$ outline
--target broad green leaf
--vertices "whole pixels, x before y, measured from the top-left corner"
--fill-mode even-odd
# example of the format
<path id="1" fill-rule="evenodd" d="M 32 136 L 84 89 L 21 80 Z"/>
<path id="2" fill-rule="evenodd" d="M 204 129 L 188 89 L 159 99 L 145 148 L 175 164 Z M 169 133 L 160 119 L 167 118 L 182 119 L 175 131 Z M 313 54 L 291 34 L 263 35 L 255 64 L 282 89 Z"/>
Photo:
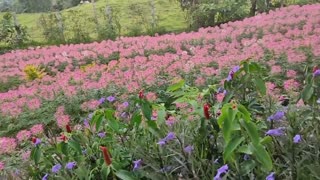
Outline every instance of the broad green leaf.
<path id="1" fill-rule="evenodd" d="M 68 145 L 78 153 L 81 154 L 82 152 L 80 144 L 78 142 L 71 140 L 69 140 L 68 143 Z"/>
<path id="2" fill-rule="evenodd" d="M 162 108 L 158 110 L 157 119 L 158 124 L 160 125 L 164 123 L 165 122 L 166 112 L 164 107 L 162 107 Z"/>
<path id="3" fill-rule="evenodd" d="M 303 102 L 307 102 L 311 97 L 313 95 L 314 89 L 312 86 L 312 84 L 308 84 L 308 86 L 307 84 L 303 90 L 301 95 L 303 100 L 305 101 Z"/>
<path id="4" fill-rule="evenodd" d="M 255 144 L 259 144 L 259 134 L 257 128 L 254 123 L 250 122 L 252 121 L 247 122 L 241 119 L 240 121 L 242 126 L 246 129 L 246 131 L 248 134 L 250 138 L 254 145 Z"/>
<path id="5" fill-rule="evenodd" d="M 257 158 L 257 159 L 262 165 L 265 169 L 267 171 L 271 171 L 273 167 L 273 166 L 271 158 L 269 154 L 261 144 L 255 144 L 257 145 L 252 144 L 254 152 L 253 152 L 255 157 Z"/>
<path id="6" fill-rule="evenodd" d="M 41 155 L 41 151 L 39 147 L 35 147 L 37 148 L 34 148 L 31 154 L 32 159 L 34 160 L 35 164 L 38 164 L 40 160 Z"/>
<path id="7" fill-rule="evenodd" d="M 254 78 L 256 86 L 261 95 L 265 95 L 266 93 L 266 86 L 264 81 L 259 77 L 255 77 L 255 80 Z"/>
<path id="8" fill-rule="evenodd" d="M 115 110 L 111 109 L 106 109 L 104 113 L 105 117 L 107 120 L 107 121 L 111 119 L 115 119 L 114 116 Z"/>
<path id="9" fill-rule="evenodd" d="M 231 158 L 234 153 L 236 149 L 241 143 L 245 138 L 243 137 L 237 136 L 231 140 L 226 146 L 224 149 L 223 158 L 225 162 L 227 162 L 231 160 L 230 158 Z"/>
<path id="10" fill-rule="evenodd" d="M 142 108 L 141 106 L 143 114 L 147 120 L 151 120 L 152 113 L 152 109 L 151 104 L 147 101 L 142 101 Z"/>
<path id="11" fill-rule="evenodd" d="M 177 90 L 181 88 L 185 85 L 185 80 L 180 80 L 179 82 L 168 87 L 167 90 L 167 91 L 171 92 L 170 91 L 172 92 Z"/>
<path id="12" fill-rule="evenodd" d="M 120 170 L 115 173 L 117 177 L 123 180 L 136 180 L 136 179 L 133 174 L 128 171 L 124 170 Z"/>
<path id="13" fill-rule="evenodd" d="M 244 145 L 240 147 L 239 147 L 237 151 L 240 153 L 248 154 L 251 155 L 253 153 L 251 149 L 248 145 Z"/>
<path id="14" fill-rule="evenodd" d="M 227 119 L 228 115 L 228 109 L 230 108 L 230 104 L 226 104 L 222 107 L 221 112 L 221 114 L 218 119 L 217 122 L 218 120 L 218 124 L 221 129 L 222 127 L 222 126 L 225 120 Z"/>
<path id="15" fill-rule="evenodd" d="M 136 111 L 133 115 L 131 119 L 131 125 L 136 125 L 134 126 L 139 127 L 142 121 L 142 114 L 141 116 L 140 111 Z"/>
<path id="16" fill-rule="evenodd" d="M 262 139 L 260 141 L 261 144 L 264 145 L 268 144 L 272 142 L 272 137 L 268 136 L 267 136 Z"/>
<path id="17" fill-rule="evenodd" d="M 251 120 L 250 116 L 252 115 L 250 113 L 243 105 L 239 104 L 238 106 L 238 110 L 241 112 L 242 116 L 247 122 Z"/>
<path id="18" fill-rule="evenodd" d="M 101 171 L 101 175 L 102 177 L 100 178 L 104 179 L 108 179 L 108 177 L 111 171 L 110 168 L 110 166 L 106 166 L 105 162 L 102 166 Z"/>
<path id="19" fill-rule="evenodd" d="M 157 137 L 161 137 L 160 132 L 157 125 L 156 121 L 150 120 L 147 121 L 148 127 L 149 132 L 150 132 Z"/>
<path id="20" fill-rule="evenodd" d="M 234 129 L 234 121 L 236 114 L 237 111 L 234 110 L 230 108 L 228 108 L 227 118 L 225 120 L 223 124 L 222 132 L 223 132 L 224 139 L 226 142 L 227 144 L 230 140 L 231 136 Z"/>
<path id="21" fill-rule="evenodd" d="M 91 122 L 90 120 L 90 125 L 93 126 L 95 125 L 98 120 L 99 119 L 104 116 L 103 115 L 101 112 L 97 111 L 94 113 L 94 117 L 93 115 Z"/>
<path id="22" fill-rule="evenodd" d="M 99 117 L 96 121 L 96 130 L 99 131 L 102 123 L 104 119 L 104 117 L 103 116 L 99 116 Z"/>

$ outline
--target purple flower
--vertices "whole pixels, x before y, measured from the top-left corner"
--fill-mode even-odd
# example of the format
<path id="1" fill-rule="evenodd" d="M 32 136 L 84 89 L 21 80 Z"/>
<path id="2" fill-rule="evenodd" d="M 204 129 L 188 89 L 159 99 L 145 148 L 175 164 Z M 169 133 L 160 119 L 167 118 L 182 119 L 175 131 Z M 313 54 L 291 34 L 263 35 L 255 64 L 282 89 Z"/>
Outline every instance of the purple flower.
<path id="1" fill-rule="evenodd" d="M 298 143 L 300 143 L 302 139 L 301 140 L 301 135 L 298 134 L 294 136 L 293 141 L 293 142 L 297 144 Z"/>
<path id="2" fill-rule="evenodd" d="M 93 116 L 93 113 L 90 113 L 88 116 L 89 120 L 91 120 Z"/>
<path id="3" fill-rule="evenodd" d="M 318 104 L 320 104 L 320 97 L 317 101 Z"/>
<path id="4" fill-rule="evenodd" d="M 107 99 L 110 103 L 114 101 L 115 101 L 115 97 L 114 96 L 111 96 L 107 97 Z"/>
<path id="5" fill-rule="evenodd" d="M 234 68 L 233 66 L 232 72 L 234 72 L 234 73 L 240 70 L 240 66 L 235 66 Z"/>
<path id="6" fill-rule="evenodd" d="M 139 160 L 133 161 L 134 165 L 134 166 L 133 170 L 137 170 L 141 168 L 142 164 L 142 160 L 140 158 Z"/>
<path id="7" fill-rule="evenodd" d="M 233 73 L 230 74 L 230 72 L 226 80 L 229 81 L 231 81 L 233 77 Z"/>
<path id="8" fill-rule="evenodd" d="M 42 141 L 38 138 L 37 137 L 34 143 L 35 146 L 39 145 L 41 142 Z"/>
<path id="9" fill-rule="evenodd" d="M 128 107 L 129 105 L 129 103 L 127 101 L 123 103 L 124 108 L 125 107 Z"/>
<path id="10" fill-rule="evenodd" d="M 275 136 L 280 136 L 284 135 L 284 132 L 285 128 L 281 127 L 280 128 L 272 129 L 268 130 L 266 133 L 266 135 Z"/>
<path id="11" fill-rule="evenodd" d="M 87 129 L 89 127 L 89 123 L 87 119 L 84 119 L 84 125 Z"/>
<path id="12" fill-rule="evenodd" d="M 162 139 L 156 144 L 159 144 L 161 147 L 165 145 L 166 143 L 167 142 L 163 139 Z"/>
<path id="13" fill-rule="evenodd" d="M 107 100 L 105 99 L 107 98 L 103 97 L 99 99 L 99 103 L 102 104 Z"/>
<path id="14" fill-rule="evenodd" d="M 185 153 L 191 154 L 194 149 L 194 147 L 190 145 L 189 145 L 185 147 L 184 150 Z"/>
<path id="15" fill-rule="evenodd" d="M 50 174 L 45 174 L 42 178 L 42 180 L 47 180 L 49 175 Z"/>
<path id="16" fill-rule="evenodd" d="M 275 180 L 275 173 L 273 172 L 269 174 L 266 178 L 266 180 Z"/>
<path id="17" fill-rule="evenodd" d="M 121 115 L 122 118 L 126 118 L 127 117 L 127 113 L 126 112 L 122 112 Z"/>
<path id="18" fill-rule="evenodd" d="M 62 167 L 61 164 L 57 164 L 53 166 L 51 171 L 54 173 L 58 173 Z"/>
<path id="19" fill-rule="evenodd" d="M 283 111 L 277 111 L 277 112 L 269 117 L 268 118 L 267 120 L 270 121 L 278 121 L 284 118 L 285 114 L 285 112 Z"/>
<path id="20" fill-rule="evenodd" d="M 73 169 L 76 165 L 76 162 L 68 162 L 65 167 L 65 168 L 69 170 Z"/>
<path id="21" fill-rule="evenodd" d="M 171 141 L 172 140 L 176 137 L 174 132 L 169 132 L 165 138 L 163 139 L 166 141 Z"/>
<path id="22" fill-rule="evenodd" d="M 214 176 L 214 180 L 221 180 L 222 179 L 221 176 L 222 175 L 227 173 L 228 169 L 229 169 L 227 164 L 225 165 L 224 165 L 217 170 L 217 173 L 215 177 Z"/>
<path id="23" fill-rule="evenodd" d="M 106 133 L 105 132 L 102 132 L 98 133 L 98 135 L 101 139 L 102 138 L 106 136 Z"/>
<path id="24" fill-rule="evenodd" d="M 235 73 L 240 70 L 240 66 L 237 66 L 233 67 L 231 71 L 230 71 L 226 80 L 229 81 L 231 81 L 233 79 L 234 73 Z"/>
<path id="25" fill-rule="evenodd" d="M 317 70 L 313 73 L 313 76 L 315 76 L 313 77 L 320 76 L 320 69 L 319 69 Z"/>

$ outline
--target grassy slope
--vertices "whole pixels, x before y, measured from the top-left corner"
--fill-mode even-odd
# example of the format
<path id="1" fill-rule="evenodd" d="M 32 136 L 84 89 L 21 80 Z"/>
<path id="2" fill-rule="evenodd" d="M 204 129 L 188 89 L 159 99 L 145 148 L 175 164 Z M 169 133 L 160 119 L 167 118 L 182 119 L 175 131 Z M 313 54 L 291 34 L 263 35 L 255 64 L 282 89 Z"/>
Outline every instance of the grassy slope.
<path id="1" fill-rule="evenodd" d="M 160 26 L 164 27 L 170 31 L 176 31 L 183 30 L 187 25 L 184 19 L 184 13 L 180 10 L 179 4 L 171 2 L 170 0 L 156 0 L 156 12 L 158 16 Z M 151 11 L 149 4 L 150 0 L 99 0 L 96 4 L 97 9 L 101 8 L 106 7 L 107 3 L 113 7 L 119 9 L 120 13 L 120 21 L 125 33 L 126 29 L 132 24 L 130 18 L 130 14 L 128 14 L 128 6 L 132 3 L 137 3 L 142 5 L 147 11 Z M 41 13 L 26 13 L 24 14 L 18 14 L 18 19 L 19 23 L 28 27 L 29 34 L 30 34 L 32 39 L 36 41 L 43 41 L 42 35 L 37 23 Z M 80 6 L 79 6 L 63 11 L 63 15 L 66 15 L 68 10 L 79 10 L 86 13 L 93 17 L 92 4 L 85 4 Z M 94 29 L 94 25 L 92 23 L 88 23 L 88 29 Z M 101 23 L 102 19 L 103 21 L 102 17 L 98 19 Z"/>

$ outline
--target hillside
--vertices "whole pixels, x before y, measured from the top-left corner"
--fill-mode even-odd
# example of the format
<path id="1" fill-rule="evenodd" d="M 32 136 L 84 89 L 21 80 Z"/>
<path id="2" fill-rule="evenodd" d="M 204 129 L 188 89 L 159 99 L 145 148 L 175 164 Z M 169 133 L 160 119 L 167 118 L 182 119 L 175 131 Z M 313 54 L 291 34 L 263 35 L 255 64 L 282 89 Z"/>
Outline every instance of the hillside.
<path id="1" fill-rule="evenodd" d="M 181 10 L 178 3 L 174 3 L 168 0 L 156 0 L 156 13 L 158 17 L 159 24 L 161 27 L 165 27 L 168 31 L 181 31 L 185 29 L 187 25 L 184 18 L 184 14 Z M 107 4 L 119 11 L 120 22 L 123 27 L 123 34 L 127 33 L 127 28 L 132 25 L 132 20 L 130 20 L 130 14 L 128 13 L 128 9 L 130 4 L 137 4 L 142 5 L 143 9 L 150 10 L 149 15 L 151 14 L 150 4 L 150 0 L 99 0 L 96 4 L 96 8 L 99 10 L 106 7 Z M 39 13 L 25 13 L 23 14 L 18 14 L 17 16 L 19 23 L 28 27 L 30 35 L 32 40 L 37 41 L 42 41 L 43 39 L 40 29 L 38 25 L 38 21 L 41 14 Z M 80 11 L 86 13 L 89 17 L 93 17 L 93 9 L 92 4 L 84 4 L 68 9 L 62 11 L 62 15 L 67 15 L 71 10 Z M 92 21 L 87 22 L 88 29 L 94 29 L 95 27 Z M 99 17 L 99 21 L 102 22 L 103 20 L 100 13 Z M 83 18 L 82 16 L 78 18 Z"/>

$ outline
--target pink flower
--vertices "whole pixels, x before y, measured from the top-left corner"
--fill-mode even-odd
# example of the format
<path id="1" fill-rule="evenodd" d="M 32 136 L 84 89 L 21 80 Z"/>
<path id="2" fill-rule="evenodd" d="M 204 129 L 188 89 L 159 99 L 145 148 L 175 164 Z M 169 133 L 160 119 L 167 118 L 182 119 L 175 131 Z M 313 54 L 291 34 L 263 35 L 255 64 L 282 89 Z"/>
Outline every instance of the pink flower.
<path id="1" fill-rule="evenodd" d="M 170 116 L 166 121 L 166 125 L 171 126 L 176 122 L 176 118 L 174 116 Z"/>
<path id="2" fill-rule="evenodd" d="M 296 71 L 292 70 L 288 70 L 286 74 L 287 77 L 290 78 L 295 78 L 297 74 Z"/>
<path id="3" fill-rule="evenodd" d="M 150 92 L 149 91 L 146 95 L 147 100 L 150 101 L 154 101 L 158 98 L 157 97 L 156 93 Z"/>
<path id="4" fill-rule="evenodd" d="M 287 91 L 293 91 L 298 89 L 299 85 L 299 83 L 293 79 L 288 79 L 290 80 L 286 80 L 284 83 L 284 89 Z"/>
<path id="5" fill-rule="evenodd" d="M 30 157 L 31 151 L 28 150 L 28 151 L 23 152 L 21 156 L 24 161 L 27 161 Z"/>
<path id="6" fill-rule="evenodd" d="M 297 107 L 301 107 L 305 106 L 305 105 L 302 99 L 300 99 L 297 103 L 296 105 Z"/>
<path id="7" fill-rule="evenodd" d="M 43 125 L 41 124 L 38 124 L 34 125 L 34 126 L 30 128 L 30 130 L 33 136 L 34 135 L 38 135 L 43 133 L 44 129 L 43 130 Z"/>
<path id="8" fill-rule="evenodd" d="M 58 107 L 56 112 L 54 116 L 55 116 L 57 123 L 58 127 L 63 128 L 65 128 L 67 124 L 71 123 L 70 122 L 70 118 L 68 114 L 67 116 L 64 111 L 64 107 L 63 106 L 59 106 L 61 107 Z"/>
<path id="9" fill-rule="evenodd" d="M 27 130 L 21 130 L 16 136 L 16 137 L 18 140 L 18 142 L 21 142 L 26 140 L 30 138 L 31 134 L 31 132 Z"/>
<path id="10" fill-rule="evenodd" d="M 216 96 L 217 101 L 220 103 L 222 102 L 225 96 L 225 94 L 223 93 L 218 93 Z"/>
<path id="11" fill-rule="evenodd" d="M 0 171 L 2 171 L 5 167 L 5 166 L 4 162 L 1 162 L 0 160 Z"/>
<path id="12" fill-rule="evenodd" d="M 85 111 L 88 111 L 97 109 L 101 103 L 97 100 L 91 100 L 86 102 L 85 102 L 81 105 L 81 109 Z"/>
<path id="13" fill-rule="evenodd" d="M 277 74 L 281 73 L 282 69 L 281 66 L 275 65 L 276 66 L 272 66 L 271 69 L 271 74 Z"/>
<path id="14" fill-rule="evenodd" d="M 272 95 L 274 90 L 276 86 L 274 83 L 270 82 L 266 82 L 267 93 L 268 95 Z"/>
<path id="15" fill-rule="evenodd" d="M 0 155 L 3 154 L 10 153 L 14 151 L 17 145 L 16 140 L 14 138 L 2 137 L 0 139 Z"/>

